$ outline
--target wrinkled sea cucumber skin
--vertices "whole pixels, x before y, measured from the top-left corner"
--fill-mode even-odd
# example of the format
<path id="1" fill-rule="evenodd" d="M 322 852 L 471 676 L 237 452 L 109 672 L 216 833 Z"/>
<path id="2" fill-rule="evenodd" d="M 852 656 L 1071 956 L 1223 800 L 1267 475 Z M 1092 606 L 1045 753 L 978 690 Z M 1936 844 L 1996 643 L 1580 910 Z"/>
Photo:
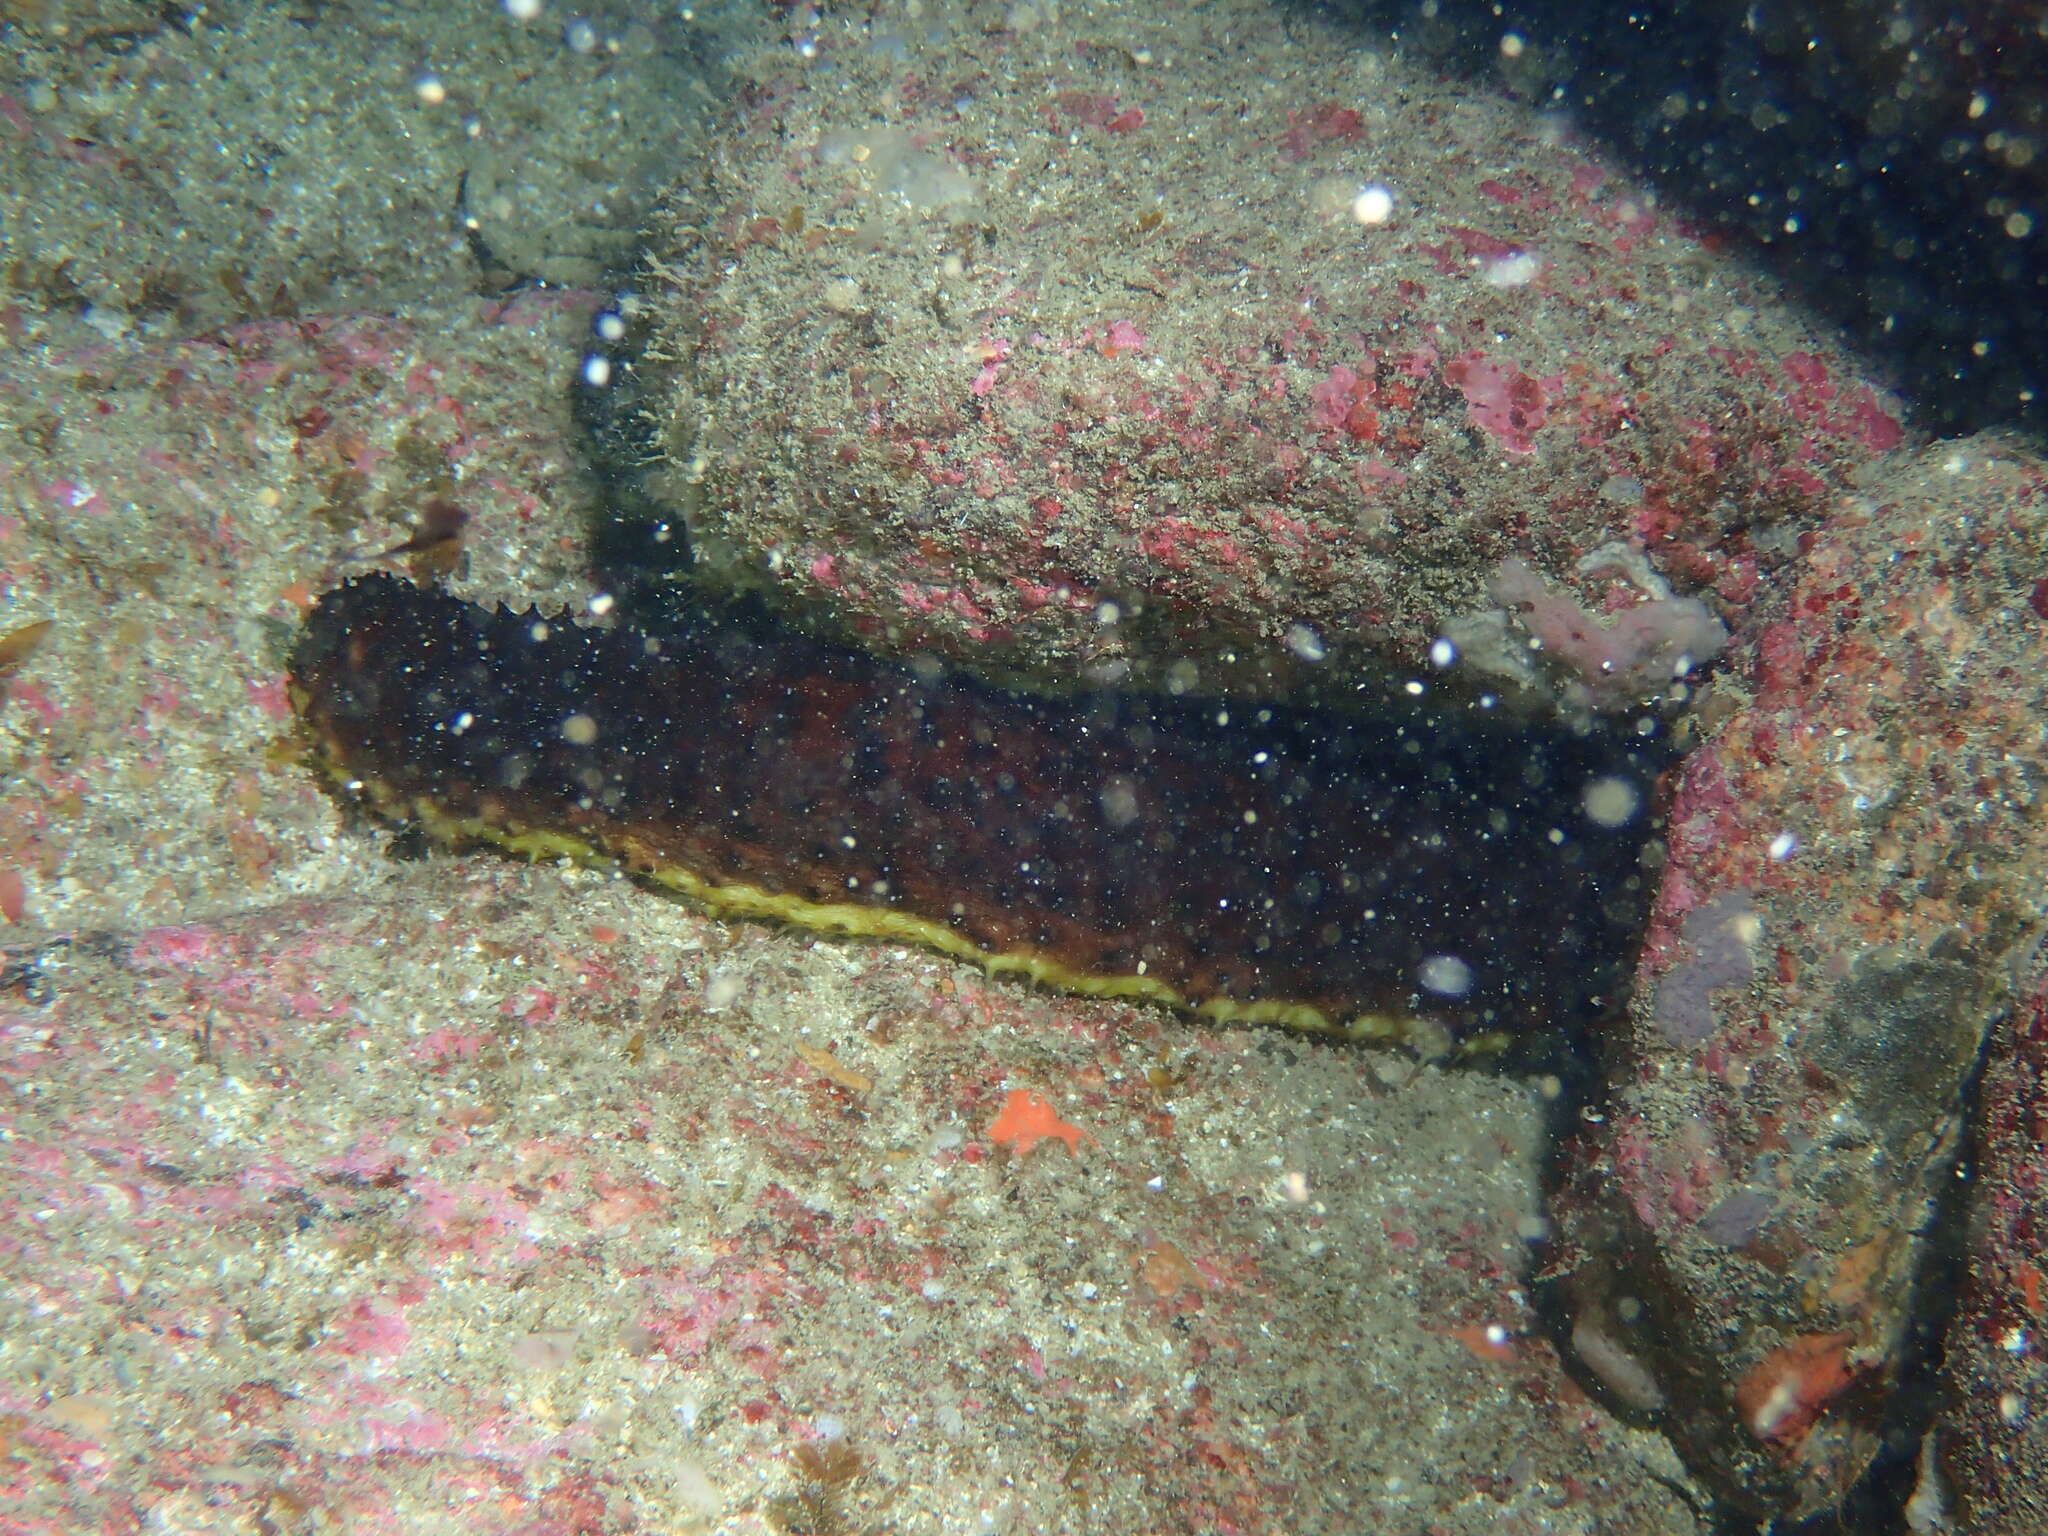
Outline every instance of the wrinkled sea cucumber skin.
<path id="1" fill-rule="evenodd" d="M 293 663 L 293 696 L 333 771 L 383 813 L 451 841 L 488 841 L 528 853 L 602 857 L 732 911 L 912 940 L 1074 990 L 1145 998 L 1215 1014 L 1364 1036 L 1401 1037 L 1423 1019 L 1439 1040 L 1464 1045 L 1573 1027 L 1608 1009 L 1630 961 L 1644 894 L 1638 859 L 1651 817 L 1603 828 L 1579 809 L 1588 783 L 1619 775 L 1650 803 L 1652 750 L 1619 736 L 1499 727 L 1468 712 L 1371 717 L 1126 695 L 1039 699 L 894 664 L 774 629 L 710 623 L 660 638 L 487 609 L 375 574 L 332 591 L 313 610 Z"/>

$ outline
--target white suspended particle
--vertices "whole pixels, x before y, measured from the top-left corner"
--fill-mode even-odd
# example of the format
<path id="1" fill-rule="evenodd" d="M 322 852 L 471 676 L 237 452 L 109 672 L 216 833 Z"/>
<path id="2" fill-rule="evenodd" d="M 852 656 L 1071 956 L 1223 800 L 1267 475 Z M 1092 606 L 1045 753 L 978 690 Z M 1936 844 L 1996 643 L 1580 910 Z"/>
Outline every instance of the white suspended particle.
<path id="1" fill-rule="evenodd" d="M 1301 660 L 1310 663 L 1319 663 L 1326 659 L 1327 649 L 1323 641 L 1314 629 L 1305 624 L 1297 623 L 1290 626 L 1285 635 L 1285 642 L 1289 650 Z"/>
<path id="2" fill-rule="evenodd" d="M 609 386 L 613 376 L 613 365 L 610 358 L 600 353 L 590 353 L 584 358 L 581 369 L 581 376 L 586 386 L 595 389 L 601 389 Z"/>
<path id="3" fill-rule="evenodd" d="M 516 21 L 528 23 L 539 18 L 544 8 L 543 0 L 502 0 L 502 8 L 507 16 Z"/>
<path id="4" fill-rule="evenodd" d="M 1439 996 L 1458 997 L 1468 994 L 1473 983 L 1473 971 L 1468 963 L 1454 955 L 1440 955 L 1428 958 L 1418 967 L 1417 978 L 1424 989 Z"/>
<path id="5" fill-rule="evenodd" d="M 1768 847 L 1768 856 L 1774 863 L 1782 863 L 1790 859 L 1798 850 L 1800 845 L 1796 834 L 1788 830 L 1779 833 L 1773 837 Z"/>
<path id="6" fill-rule="evenodd" d="M 567 716 L 560 725 L 560 733 L 563 739 L 574 746 L 588 746 L 593 744 L 598 736 L 598 725 L 594 718 L 587 713 L 579 712 Z"/>
<path id="7" fill-rule="evenodd" d="M 1486 263 L 1481 270 L 1482 281 L 1491 287 L 1502 289 L 1520 288 L 1534 281 L 1541 271 L 1541 261 L 1535 256 L 1525 252 L 1517 252 Z"/>
<path id="8" fill-rule="evenodd" d="M 1355 196 L 1351 205 L 1351 217 L 1360 226 L 1373 227 L 1386 224 L 1394 209 L 1394 193 L 1383 185 L 1375 183 L 1364 186 Z"/>
<path id="9" fill-rule="evenodd" d="M 616 343 L 624 339 L 627 329 L 625 317 L 615 310 L 607 309 L 599 311 L 593 318 L 592 325 L 594 334 L 600 339 L 609 343 Z"/>
<path id="10" fill-rule="evenodd" d="M 1641 794 L 1636 785 L 1624 777 L 1609 774 L 1589 781 L 1582 792 L 1582 807 L 1589 820 L 1602 827 L 1618 828 L 1633 820 L 1641 806 Z"/>
<path id="11" fill-rule="evenodd" d="M 1440 669 L 1446 669 L 1454 665 L 1459 659 L 1459 653 L 1455 643 L 1447 637 L 1438 637 L 1432 644 L 1429 651 L 1429 658 L 1432 664 Z"/>

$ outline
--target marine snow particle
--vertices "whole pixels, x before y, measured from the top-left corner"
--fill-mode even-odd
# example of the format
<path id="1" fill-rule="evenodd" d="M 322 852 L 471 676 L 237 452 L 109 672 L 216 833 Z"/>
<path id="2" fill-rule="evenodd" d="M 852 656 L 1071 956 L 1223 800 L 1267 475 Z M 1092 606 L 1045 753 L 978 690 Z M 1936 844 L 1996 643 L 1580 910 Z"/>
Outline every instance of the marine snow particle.
<path id="1" fill-rule="evenodd" d="M 1774 837 L 1768 847 L 1768 855 L 1773 862 L 1781 863 L 1791 858 L 1800 846 L 1796 834 L 1789 831 L 1782 831 Z"/>
<path id="2" fill-rule="evenodd" d="M 502 10 L 512 19 L 523 23 L 535 21 L 544 10 L 543 0 L 502 0 Z"/>
<path id="3" fill-rule="evenodd" d="M 602 389 L 608 386 L 612 380 L 613 366 L 611 359 L 598 352 L 585 356 L 581 371 L 582 379 L 586 386 L 595 389 Z"/>
<path id="4" fill-rule="evenodd" d="M 1363 187 L 1355 196 L 1351 205 L 1351 216 L 1360 226 L 1373 227 L 1386 223 L 1391 216 L 1394 206 L 1394 195 L 1388 187 L 1375 183 Z"/>
<path id="5" fill-rule="evenodd" d="M 438 74 L 428 72 L 420 75 L 414 79 L 414 88 L 417 99 L 424 105 L 437 106 L 446 103 L 448 93 L 444 82 Z"/>
<path id="6" fill-rule="evenodd" d="M 594 23 L 583 17 L 572 17 L 565 25 L 563 31 L 563 43 L 577 54 L 586 55 L 594 53 L 599 45 L 599 34 Z"/>
<path id="7" fill-rule="evenodd" d="M 578 712 L 567 717 L 561 722 L 560 733 L 565 741 L 576 746 L 588 746 L 594 744 L 598 736 L 597 722 L 588 714 Z"/>
<path id="8" fill-rule="evenodd" d="M 1126 777 L 1117 777 L 1107 781 L 1099 794 L 1099 803 L 1104 816 L 1111 826 L 1118 828 L 1127 827 L 1138 818 L 1140 808 L 1136 784 Z"/>
<path id="9" fill-rule="evenodd" d="M 1641 806 L 1641 796 L 1637 786 L 1626 778 L 1610 775 L 1590 780 L 1582 793 L 1582 806 L 1588 818 L 1604 828 L 1617 828 L 1625 825 L 1634 818 Z"/>
<path id="10" fill-rule="evenodd" d="M 1446 637 L 1439 637 L 1431 644 L 1429 658 L 1432 664 L 1441 669 L 1449 668 L 1459 660 L 1459 653 L 1455 643 Z"/>
<path id="11" fill-rule="evenodd" d="M 1519 288 L 1532 282 L 1541 272 L 1541 261 L 1535 256 L 1525 252 L 1518 252 L 1487 263 L 1482 270 L 1482 280 L 1489 286 L 1497 288 Z"/>
<path id="12" fill-rule="evenodd" d="M 1325 644 L 1315 630 L 1305 624 L 1298 623 L 1289 627 L 1285 636 L 1285 642 L 1290 651 L 1305 662 L 1318 663 L 1326 659 L 1327 651 Z"/>
<path id="13" fill-rule="evenodd" d="M 614 344 L 624 339 L 627 327 L 624 317 L 619 311 L 612 309 L 600 310 L 592 319 L 593 333 L 602 341 Z"/>
<path id="14" fill-rule="evenodd" d="M 1474 978 L 1471 966 L 1458 957 L 1451 955 L 1432 956 L 1421 963 L 1417 971 L 1418 980 L 1424 989 L 1440 996 L 1459 997 L 1470 991 Z"/>

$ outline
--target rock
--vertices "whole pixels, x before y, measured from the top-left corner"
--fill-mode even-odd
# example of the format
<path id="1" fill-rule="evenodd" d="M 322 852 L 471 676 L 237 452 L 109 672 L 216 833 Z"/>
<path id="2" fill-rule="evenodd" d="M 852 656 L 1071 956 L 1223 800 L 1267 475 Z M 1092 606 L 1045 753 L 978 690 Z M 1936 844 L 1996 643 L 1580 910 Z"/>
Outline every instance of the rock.
<path id="1" fill-rule="evenodd" d="M 1738 667 L 1702 706 L 1708 739 L 1680 769 L 1669 815 L 1669 862 L 1650 927 L 1629 1027 L 1609 1044 L 1610 1101 L 1567 1155 L 1559 1201 L 1566 1294 L 1602 1348 L 1634 1362 L 1678 1410 L 1664 1422 L 1693 1467 L 1732 1503 L 1757 1517 L 1829 1509 L 1884 1448 L 1889 1393 L 1939 1321 L 1942 1299 L 1930 1268 L 1960 1193 L 1955 1177 L 1979 1060 L 2021 977 L 2038 973 L 2048 842 L 2041 832 L 2040 723 L 2048 714 L 2048 474 L 2032 452 L 1986 437 L 1904 455 L 1843 501 L 1788 592 L 1782 618 L 1743 635 Z M 2006 1064 L 2007 1121 L 1990 1120 L 2005 1199 L 2037 1151 L 2007 1125 L 2029 1080 Z M 1982 1263 L 2011 1261 L 1994 1218 L 1984 1237 L 1977 1303 L 2006 1282 Z M 1645 1399 L 1640 1380 L 1579 1354 L 1623 1401 Z"/>
<path id="2" fill-rule="evenodd" d="M 740 122 L 701 175 L 674 194 L 648 290 L 667 481 L 716 583 L 768 587 L 784 608 L 899 653 L 929 650 L 1056 687 L 1089 680 L 1286 689 L 1304 668 L 1287 636 L 1306 632 L 1339 673 L 1414 673 L 1446 630 L 1502 624 L 1487 581 L 1516 556 L 1605 612 L 1647 595 L 1610 551 L 1642 548 L 1679 589 L 1740 609 L 1797 550 L 1852 472 L 1901 440 L 1895 409 L 1760 281 L 1559 128 L 1304 21 L 1282 33 L 1263 5 L 1223 3 L 1103 27 L 1088 13 L 1025 31 L 992 7 L 960 7 L 911 29 L 822 30 L 815 65 L 792 50 L 760 64 Z"/>
<path id="3" fill-rule="evenodd" d="M 1987 1536 L 2022 1536 L 2048 1525 L 2048 1378 L 2043 1352 L 2044 1231 L 2048 1231 L 2048 995 L 2039 954 L 2029 955 L 2023 999 L 1997 1030 L 1983 1090 L 1970 1248 L 1958 1315 L 1949 1333 L 1944 1364 L 1946 1396 L 1938 1427 L 1947 1497 L 1965 1518 L 1964 1529 Z"/>

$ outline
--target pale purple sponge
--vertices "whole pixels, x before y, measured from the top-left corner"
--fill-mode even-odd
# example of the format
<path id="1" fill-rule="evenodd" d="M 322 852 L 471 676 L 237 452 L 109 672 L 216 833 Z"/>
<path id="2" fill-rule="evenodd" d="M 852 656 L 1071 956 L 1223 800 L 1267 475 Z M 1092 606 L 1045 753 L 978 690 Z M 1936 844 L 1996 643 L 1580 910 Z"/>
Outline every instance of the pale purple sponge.
<path id="1" fill-rule="evenodd" d="M 1508 557 L 1489 583 L 1489 595 L 1518 618 L 1547 654 L 1585 689 L 1588 703 L 1600 710 L 1620 709 L 1666 692 L 1676 677 L 1720 655 L 1728 643 L 1728 632 L 1698 598 L 1653 597 L 1603 619 L 1586 611 L 1569 592 L 1552 588 L 1533 568 L 1517 557 Z"/>
<path id="2" fill-rule="evenodd" d="M 1718 989 L 1742 985 L 1752 980 L 1755 968 L 1751 946 L 1759 927 L 1752 901 L 1745 891 L 1723 893 L 1686 916 L 1680 933 L 1691 954 L 1665 974 L 1657 988 L 1655 1017 L 1658 1028 L 1673 1044 L 1690 1045 L 1706 1038 L 1716 1026 L 1709 993 Z"/>

